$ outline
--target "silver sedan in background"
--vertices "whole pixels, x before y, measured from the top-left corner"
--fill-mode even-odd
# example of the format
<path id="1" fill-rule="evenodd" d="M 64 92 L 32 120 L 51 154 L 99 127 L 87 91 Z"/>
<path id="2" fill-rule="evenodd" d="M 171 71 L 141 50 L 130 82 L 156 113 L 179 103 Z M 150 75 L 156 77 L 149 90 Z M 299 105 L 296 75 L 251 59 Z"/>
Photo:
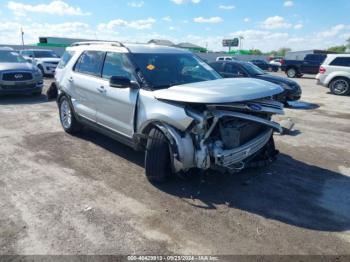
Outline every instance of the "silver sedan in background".
<path id="1" fill-rule="evenodd" d="M 0 48 L 0 95 L 5 94 L 26 94 L 39 95 L 42 93 L 43 85 L 43 78 L 42 74 L 38 68 L 34 65 L 26 60 L 20 55 L 15 51 L 9 48 Z"/>

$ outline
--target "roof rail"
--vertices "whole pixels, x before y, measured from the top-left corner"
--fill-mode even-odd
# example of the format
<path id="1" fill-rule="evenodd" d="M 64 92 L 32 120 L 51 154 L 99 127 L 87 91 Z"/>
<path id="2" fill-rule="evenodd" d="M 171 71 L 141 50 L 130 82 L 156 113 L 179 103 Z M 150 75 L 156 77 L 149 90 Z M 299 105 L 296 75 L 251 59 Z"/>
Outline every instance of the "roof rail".
<path id="1" fill-rule="evenodd" d="M 119 47 L 125 47 L 121 42 L 117 41 L 84 41 L 82 42 L 76 42 L 71 44 L 71 46 L 75 46 L 92 45 L 107 45 Z"/>

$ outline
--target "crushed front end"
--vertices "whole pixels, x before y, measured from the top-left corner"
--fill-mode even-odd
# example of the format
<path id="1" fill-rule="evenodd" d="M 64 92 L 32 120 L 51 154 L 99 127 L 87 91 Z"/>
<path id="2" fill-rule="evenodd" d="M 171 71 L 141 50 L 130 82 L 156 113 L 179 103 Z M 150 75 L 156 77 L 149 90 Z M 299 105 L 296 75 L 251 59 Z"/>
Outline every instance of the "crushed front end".
<path id="1" fill-rule="evenodd" d="M 283 132 L 281 127 L 278 123 L 271 121 L 273 114 L 283 114 L 283 105 L 271 99 L 261 99 L 252 101 L 224 104 L 189 104 L 186 109 L 187 114 L 195 120 L 188 131 L 193 141 L 194 152 L 193 167 L 201 169 L 215 169 L 223 171 L 236 172 L 240 171 L 248 167 L 260 167 L 272 161 L 278 152 L 275 149 L 273 138 L 273 132 Z M 190 167 L 182 166 L 181 170 Z M 184 158 L 191 157 L 190 155 L 181 157 Z"/>

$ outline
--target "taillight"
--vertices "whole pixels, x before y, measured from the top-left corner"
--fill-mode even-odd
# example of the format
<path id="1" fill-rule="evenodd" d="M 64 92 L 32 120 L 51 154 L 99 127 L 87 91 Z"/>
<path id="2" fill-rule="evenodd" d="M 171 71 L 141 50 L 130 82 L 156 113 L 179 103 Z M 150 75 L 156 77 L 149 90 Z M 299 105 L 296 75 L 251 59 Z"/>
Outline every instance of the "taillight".
<path id="1" fill-rule="evenodd" d="M 321 74 L 323 74 L 327 71 L 326 70 L 325 68 L 321 66 L 319 70 L 320 75 Z"/>
<path id="2" fill-rule="evenodd" d="M 284 59 L 281 59 L 280 63 L 281 63 L 282 66 L 285 62 Z"/>

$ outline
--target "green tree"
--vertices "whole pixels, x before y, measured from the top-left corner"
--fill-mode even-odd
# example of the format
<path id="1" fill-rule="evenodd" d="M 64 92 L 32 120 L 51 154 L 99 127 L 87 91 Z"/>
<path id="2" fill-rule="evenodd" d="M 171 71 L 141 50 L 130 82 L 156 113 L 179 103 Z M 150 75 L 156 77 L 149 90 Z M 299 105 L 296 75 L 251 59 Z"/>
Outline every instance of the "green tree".
<path id="1" fill-rule="evenodd" d="M 344 53 L 346 50 L 346 46 L 344 45 L 340 45 L 342 46 L 334 46 L 327 49 L 327 51 L 335 52 L 340 53 Z"/>
<path id="2" fill-rule="evenodd" d="M 350 49 L 350 36 L 347 40 L 347 48 Z"/>
<path id="3" fill-rule="evenodd" d="M 257 49 L 252 49 L 250 50 L 249 50 L 252 55 L 262 55 L 263 53 L 261 50 Z"/>

